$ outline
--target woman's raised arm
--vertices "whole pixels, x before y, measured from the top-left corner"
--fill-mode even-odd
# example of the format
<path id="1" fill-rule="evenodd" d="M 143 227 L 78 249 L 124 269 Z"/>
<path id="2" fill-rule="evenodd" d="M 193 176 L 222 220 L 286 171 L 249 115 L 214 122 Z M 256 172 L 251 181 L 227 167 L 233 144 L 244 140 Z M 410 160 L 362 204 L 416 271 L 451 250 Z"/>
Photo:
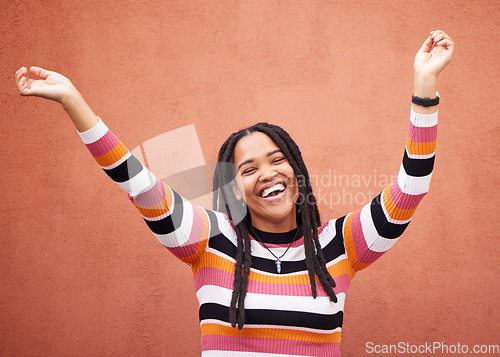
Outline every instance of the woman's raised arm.
<path id="1" fill-rule="evenodd" d="M 16 85 L 21 96 L 36 96 L 59 102 L 68 114 L 79 132 L 83 132 L 88 130 L 96 125 L 98 121 L 97 117 L 70 80 L 61 74 L 43 69 L 39 67 L 30 67 L 29 73 L 27 67 L 22 67 L 16 72 L 15 77 Z M 37 78 L 30 78 L 30 75 Z"/>
<path id="2" fill-rule="evenodd" d="M 225 216 L 193 205 L 161 181 L 133 156 L 123 144 L 94 113 L 68 78 L 58 73 L 37 67 L 26 68 L 22 67 L 15 74 L 17 88 L 22 96 L 37 96 L 61 103 L 75 125 L 84 144 L 99 165 L 109 177 L 128 193 L 128 197 L 141 214 L 146 223 L 158 240 L 172 252 L 180 260 L 193 265 L 205 251 L 209 237 L 218 234 L 219 222 L 227 229 L 230 225 Z"/>
<path id="3" fill-rule="evenodd" d="M 431 31 L 431 32 L 420 48 L 415 57 L 414 64 L 414 95 L 421 98 L 427 98 L 432 99 L 436 97 L 436 80 L 438 75 L 447 65 L 451 60 L 454 48 L 454 43 L 450 36 L 441 30 Z M 424 107 L 420 105 L 413 104 L 413 109 L 416 113 L 423 114 L 429 114 L 436 111 L 436 106 Z"/>

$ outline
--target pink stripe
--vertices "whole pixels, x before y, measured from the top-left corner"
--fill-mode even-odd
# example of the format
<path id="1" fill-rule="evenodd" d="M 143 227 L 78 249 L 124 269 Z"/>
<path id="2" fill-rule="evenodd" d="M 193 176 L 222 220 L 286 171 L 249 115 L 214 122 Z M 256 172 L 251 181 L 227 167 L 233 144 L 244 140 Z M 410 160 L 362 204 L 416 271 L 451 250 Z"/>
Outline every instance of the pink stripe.
<path id="1" fill-rule="evenodd" d="M 330 221 L 328 221 L 324 223 L 318 230 L 318 236 L 321 235 L 321 234 L 323 230 L 324 229 L 329 226 Z"/>
<path id="2" fill-rule="evenodd" d="M 300 296 L 311 296 L 311 287 L 309 283 L 305 284 L 280 284 L 259 282 L 249 279 L 247 290 L 248 293 L 262 294 L 267 295 Z M 194 279 L 195 291 L 197 291 L 203 286 L 208 285 L 212 285 L 233 290 L 234 274 L 211 267 L 204 267 L 199 269 Z M 334 278 L 336 285 L 334 289 L 335 295 L 342 292 L 346 293 L 350 283 L 350 278 L 348 274 L 343 274 Z M 321 284 L 317 284 L 317 295 L 323 297 L 327 296 Z"/>
<path id="3" fill-rule="evenodd" d="M 185 244 L 179 247 L 168 247 L 167 249 L 173 254 L 177 257 L 180 258 L 188 257 L 195 253 L 199 243 L 199 241 L 197 241 L 190 244 Z"/>
<path id="4" fill-rule="evenodd" d="M 309 282 L 304 284 L 281 284 L 260 282 L 249 280 L 247 290 L 249 292 L 258 294 L 284 296 L 311 296 L 311 287 Z M 334 291 L 336 295 L 342 292 L 346 293 L 350 283 L 350 279 L 348 274 L 342 274 L 334 279 L 336 284 Z M 319 282 L 317 285 L 317 295 L 323 297 L 328 296 L 323 287 Z"/>
<path id="5" fill-rule="evenodd" d="M 437 139 L 437 125 L 430 127 L 416 127 L 410 122 L 408 131 L 408 135 L 412 142 L 417 143 L 424 143 L 431 142 Z"/>
<path id="6" fill-rule="evenodd" d="M 312 342 L 292 341 L 284 339 L 259 338 L 251 337 L 238 337 L 226 336 L 208 335 L 202 336 L 201 343 L 202 351 L 218 350 L 262 353 L 275 354 L 283 354 L 291 356 L 309 356 L 332 357 L 341 357 L 339 343 L 324 343 Z M 242 334 L 246 331 L 243 327 Z M 294 331 L 290 331 L 291 336 Z"/>
<path id="7" fill-rule="evenodd" d="M 417 195 L 412 195 L 402 192 L 398 184 L 397 179 L 391 184 L 389 192 L 392 200 L 396 208 L 401 209 L 411 209 L 417 207 L 420 202 L 426 194 L 425 193 Z"/>
<path id="8" fill-rule="evenodd" d="M 86 146 L 94 158 L 95 157 L 102 156 L 110 151 L 117 145 L 120 143 L 114 134 L 110 131 L 109 129 L 105 135 L 95 142 L 90 144 L 86 144 Z"/>
<path id="9" fill-rule="evenodd" d="M 129 199 L 136 205 L 144 208 L 152 206 L 157 204 L 163 201 L 165 197 L 165 188 L 163 182 L 156 177 L 156 182 L 154 186 L 149 190 L 139 194 L 135 198 L 129 195 Z M 167 207 L 165 207 L 165 211 L 169 211 Z"/>
<path id="10" fill-rule="evenodd" d="M 367 245 L 362 228 L 360 216 L 361 214 L 361 210 L 359 210 L 354 214 L 351 225 L 351 230 L 357 258 L 359 262 L 366 264 L 370 264 L 377 260 L 384 252 L 375 252 L 370 250 Z"/>
<path id="11" fill-rule="evenodd" d="M 196 206 L 191 204 L 191 205 L 193 212 L 193 220 L 192 224 L 191 231 L 187 244 L 191 244 L 195 242 L 199 242 L 200 241 L 204 226 L 204 215 L 201 210 L 201 209 Z"/>
<path id="12" fill-rule="evenodd" d="M 212 285 L 217 286 L 228 289 L 233 289 L 234 274 L 211 267 L 204 267 L 199 269 L 194 278 L 194 284 L 196 293 L 202 286 L 208 285 Z"/>

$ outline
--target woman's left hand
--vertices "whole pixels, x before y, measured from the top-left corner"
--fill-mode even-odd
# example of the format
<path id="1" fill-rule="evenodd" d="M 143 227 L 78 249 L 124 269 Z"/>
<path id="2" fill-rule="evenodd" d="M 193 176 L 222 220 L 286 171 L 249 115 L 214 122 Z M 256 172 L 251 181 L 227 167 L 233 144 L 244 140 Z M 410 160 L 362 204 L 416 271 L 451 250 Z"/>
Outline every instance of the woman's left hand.
<path id="1" fill-rule="evenodd" d="M 427 38 L 417 53 L 414 62 L 414 70 L 416 76 L 431 77 L 436 77 L 446 66 L 451 60 L 454 48 L 454 43 L 450 36 L 440 30 L 431 31 L 431 35 Z"/>

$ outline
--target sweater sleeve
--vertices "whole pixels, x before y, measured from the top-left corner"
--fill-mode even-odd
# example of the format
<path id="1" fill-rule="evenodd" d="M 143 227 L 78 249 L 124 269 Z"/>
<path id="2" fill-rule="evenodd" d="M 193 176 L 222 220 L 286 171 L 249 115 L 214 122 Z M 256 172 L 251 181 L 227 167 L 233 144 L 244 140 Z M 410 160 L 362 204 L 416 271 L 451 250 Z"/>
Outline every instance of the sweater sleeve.
<path id="1" fill-rule="evenodd" d="M 193 205 L 156 177 L 135 157 L 126 148 L 99 118 L 99 122 L 92 128 L 79 134 L 90 153 L 107 175 L 128 193 L 128 197 L 132 203 L 139 211 L 146 223 L 158 240 L 178 258 L 192 266 L 205 251 L 212 226 L 217 224 L 222 215 L 204 209 L 198 206 Z"/>
<path id="2" fill-rule="evenodd" d="M 419 114 L 411 110 L 410 121 L 403 159 L 397 178 L 369 203 L 359 210 L 349 214 L 345 218 L 343 226 L 344 241 L 349 262 L 355 271 L 364 269 L 375 261 L 391 247 L 399 238 L 408 225 L 418 205 L 429 189 L 435 157 L 438 113 L 428 114 Z"/>

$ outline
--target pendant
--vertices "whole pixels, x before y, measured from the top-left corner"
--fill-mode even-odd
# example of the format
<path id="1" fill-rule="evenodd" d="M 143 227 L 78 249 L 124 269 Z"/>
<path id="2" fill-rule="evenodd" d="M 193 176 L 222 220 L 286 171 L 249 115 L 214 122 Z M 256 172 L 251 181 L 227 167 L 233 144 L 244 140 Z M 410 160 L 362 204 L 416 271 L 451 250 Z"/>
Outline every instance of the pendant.
<path id="1" fill-rule="evenodd" d="M 281 262 L 278 258 L 275 263 L 276 265 L 277 273 L 281 273 Z"/>

